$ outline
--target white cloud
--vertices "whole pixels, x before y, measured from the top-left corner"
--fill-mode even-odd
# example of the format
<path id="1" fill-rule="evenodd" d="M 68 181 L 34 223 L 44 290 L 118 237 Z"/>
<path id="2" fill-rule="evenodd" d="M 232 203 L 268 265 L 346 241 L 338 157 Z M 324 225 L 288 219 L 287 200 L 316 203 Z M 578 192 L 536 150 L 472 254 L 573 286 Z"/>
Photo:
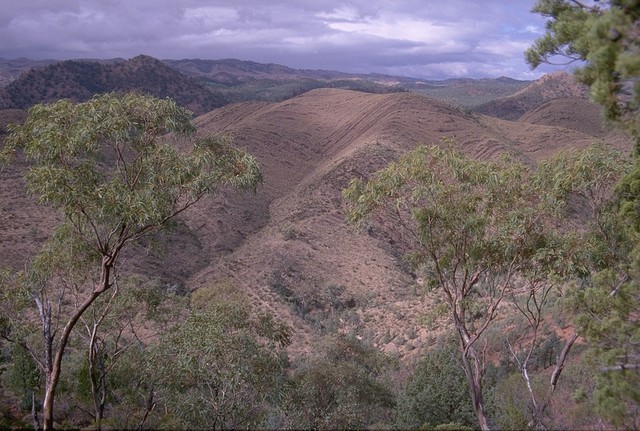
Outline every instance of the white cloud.
<path id="1" fill-rule="evenodd" d="M 355 72 L 387 72 L 391 70 L 421 76 L 483 76 L 505 70 L 517 77 L 530 74 L 521 54 L 541 33 L 545 20 L 529 12 L 536 0 L 450 0 L 446 2 L 431 0 L 328 0 L 320 2 L 316 0 L 187 0 L 42 0 L 16 1 L 0 2 L 0 57 L 9 58 L 24 56 L 33 58 L 130 57 L 143 53 L 161 58 L 220 58 L 233 57 L 249 60 L 280 63 L 294 67 L 332 69 Z"/>
<path id="2" fill-rule="evenodd" d="M 227 7 L 200 7 L 196 8 L 188 8 L 183 11 L 183 24 L 187 26 L 195 26 L 198 28 L 207 28 L 228 25 L 228 24 L 237 22 L 239 16 L 237 11 L 233 8 Z"/>
<path id="3" fill-rule="evenodd" d="M 526 33 L 530 33 L 536 35 L 540 35 L 544 33 L 543 29 L 542 29 L 538 26 L 532 25 L 528 25 L 525 27 L 525 31 Z"/>

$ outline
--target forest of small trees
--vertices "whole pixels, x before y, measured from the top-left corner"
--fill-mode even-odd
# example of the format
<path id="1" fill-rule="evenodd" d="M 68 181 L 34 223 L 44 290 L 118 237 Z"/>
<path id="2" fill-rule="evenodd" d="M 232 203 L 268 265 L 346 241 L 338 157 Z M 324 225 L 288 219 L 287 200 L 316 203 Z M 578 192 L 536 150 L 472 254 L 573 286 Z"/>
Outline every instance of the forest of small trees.
<path id="1" fill-rule="evenodd" d="M 318 337 L 314 351 L 292 361 L 287 354 L 293 331 L 272 312 L 257 310 L 240 288 L 228 280 L 212 280 L 210 285 L 187 294 L 122 273 L 123 260 L 136 245 L 156 239 L 204 198 L 230 188 L 256 193 L 263 177 L 257 159 L 222 136 L 197 137 L 191 113 L 170 100 L 135 94 L 102 94 L 78 104 L 66 100 L 33 106 L 23 124 L 12 126 L 0 154 L 3 165 L 23 156 L 29 163 L 24 182 L 30 195 L 59 212 L 60 223 L 38 253 L 19 271 L 0 272 L 0 415 L 1 428 L 184 429 L 526 429 L 607 428 L 636 429 L 640 427 L 640 161 L 640 32 L 640 1 L 606 0 L 587 5 L 573 0 L 539 0 L 533 11 L 549 18 L 547 32 L 525 54 L 532 67 L 552 61 L 580 61 L 575 75 L 591 89 L 592 98 L 604 107 L 606 119 L 629 134 L 636 144 L 634 154 L 621 154 L 603 142 L 580 150 L 567 150 L 533 167 L 506 156 L 492 161 L 472 159 L 457 151 L 452 140 L 419 146 L 366 179 L 354 178 L 343 192 L 347 221 L 354 229 L 375 226 L 403 246 L 410 269 L 425 280 L 426 293 L 438 301 L 450 327 L 417 362 L 410 375 L 401 375 L 397 360 L 356 337 L 327 332 Z M 183 152 L 160 138 L 170 133 L 190 144 Z"/>

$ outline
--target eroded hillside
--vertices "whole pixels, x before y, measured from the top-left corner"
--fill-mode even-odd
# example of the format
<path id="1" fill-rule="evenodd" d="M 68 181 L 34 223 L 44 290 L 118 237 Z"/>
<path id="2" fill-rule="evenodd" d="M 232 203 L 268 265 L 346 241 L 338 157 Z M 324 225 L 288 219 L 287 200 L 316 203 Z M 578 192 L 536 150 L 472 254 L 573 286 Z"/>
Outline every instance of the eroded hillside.
<path id="1" fill-rule="evenodd" d="M 374 94 L 332 89 L 318 89 L 279 103 L 252 102 L 229 105 L 196 118 L 199 134 L 222 133 L 233 135 L 236 144 L 249 150 L 261 163 L 265 181 L 256 195 L 225 192 L 216 198 L 206 199 L 180 219 L 176 230 L 161 239 L 161 248 L 137 249 L 127 262 L 127 271 L 182 289 L 194 290 L 227 279 L 248 293 L 256 306 L 275 311 L 295 329 L 292 356 L 311 349 L 318 333 L 348 332 L 404 359 L 412 359 L 434 342 L 440 326 L 432 302 L 403 259 L 401 245 L 376 228 L 360 232 L 345 224 L 341 192 L 352 177 L 367 177 L 418 144 L 441 144 L 441 137 L 451 138 L 450 143 L 472 157 L 494 158 L 505 152 L 532 164 L 562 149 L 587 146 L 602 135 L 597 111 L 584 111 L 592 120 L 575 115 L 576 121 L 547 121 L 557 117 L 541 108 L 524 116 L 522 121 L 510 121 L 469 113 L 425 96 L 410 93 Z M 20 164 L 3 173 L 0 220 L 5 228 L 0 234 L 0 265 L 20 268 L 46 236 L 55 220 L 51 211 L 38 207 L 35 201 L 24 194 L 20 172 L 24 165 Z M 624 147 L 630 144 L 618 136 L 612 145 Z"/>
<path id="2" fill-rule="evenodd" d="M 186 280 L 188 289 L 196 289 L 220 278 L 228 278 L 249 292 L 255 302 L 286 317 L 295 329 L 296 342 L 292 350 L 310 348 L 318 332 L 336 330 L 354 334 L 387 351 L 410 356 L 427 347 L 432 334 L 422 322 L 430 317 L 431 299 L 425 295 L 402 258 L 402 251 L 393 240 L 374 230 L 362 233 L 345 224 L 341 191 L 353 176 L 366 177 L 417 144 L 438 144 L 442 137 L 453 138 L 454 145 L 472 157 L 492 158 L 506 152 L 529 163 L 534 163 L 562 149 L 587 146 L 598 137 L 572 128 L 508 121 L 467 113 L 429 98 L 413 94 L 374 95 L 348 91 L 322 89 L 276 104 L 251 103 L 232 105 L 199 117 L 197 123 L 201 133 L 228 133 L 235 137 L 235 142 L 257 156 L 263 167 L 265 182 L 256 196 L 226 196 L 222 205 L 220 200 L 203 205 L 185 219 L 186 225 L 196 233 L 208 250 L 223 252 L 211 254 L 210 264 Z M 627 145 L 623 140 L 614 145 Z"/>

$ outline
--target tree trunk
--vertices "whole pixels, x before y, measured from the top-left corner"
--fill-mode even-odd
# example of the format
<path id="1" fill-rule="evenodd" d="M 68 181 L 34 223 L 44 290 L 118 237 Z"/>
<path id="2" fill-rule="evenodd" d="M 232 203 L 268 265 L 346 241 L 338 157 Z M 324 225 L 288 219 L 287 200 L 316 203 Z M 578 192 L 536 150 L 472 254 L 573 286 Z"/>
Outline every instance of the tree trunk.
<path id="1" fill-rule="evenodd" d="M 474 347 L 470 344 L 470 338 L 466 329 L 457 315 L 454 315 L 454 320 L 460 339 L 460 344 L 462 356 L 463 368 L 469 386 L 473 409 L 476 415 L 481 431 L 489 431 L 490 429 L 486 415 L 484 406 L 482 390 L 482 385 L 483 365 Z"/>
<path id="2" fill-rule="evenodd" d="M 40 422 L 38 416 L 37 401 L 36 396 L 34 391 L 32 391 L 31 394 L 31 403 L 32 412 L 31 410 L 33 425 L 35 430 L 39 430 L 40 428 Z"/>
<path id="3" fill-rule="evenodd" d="M 555 390 L 557 383 L 565 364 L 566 358 L 572 346 L 580 335 L 578 333 L 574 333 L 574 335 L 566 341 L 564 346 L 559 355 L 556 362 L 556 366 L 552 374 L 550 382 L 552 392 Z"/>
<path id="4" fill-rule="evenodd" d="M 92 292 L 72 315 L 63 329 L 60 339 L 59 345 L 54 358 L 50 375 L 47 376 L 45 384 L 45 395 L 43 409 L 43 423 L 45 431 L 53 429 L 53 412 L 55 392 L 59 381 L 61 370 L 62 360 L 64 356 L 64 352 L 68 343 L 71 332 L 80 318 L 84 313 L 99 296 L 111 287 L 111 267 L 117 255 L 117 251 L 112 257 L 103 256 L 100 286 Z"/>
<path id="5" fill-rule="evenodd" d="M 101 426 L 104 415 L 104 411 L 106 396 L 106 384 L 104 366 L 103 360 L 100 356 L 99 348 L 96 345 L 95 331 L 90 344 L 89 363 L 89 373 L 91 385 L 91 389 L 94 406 L 95 422 L 96 431 L 101 431 Z"/>
<path id="6" fill-rule="evenodd" d="M 481 430 L 486 431 L 490 430 L 484 407 L 481 378 L 482 380 L 482 373 L 478 373 L 479 367 L 478 358 L 472 356 L 471 359 L 463 354 L 463 367 L 469 386 L 473 409 L 476 415 Z M 469 360 L 469 358 L 473 361 L 473 365 Z"/>

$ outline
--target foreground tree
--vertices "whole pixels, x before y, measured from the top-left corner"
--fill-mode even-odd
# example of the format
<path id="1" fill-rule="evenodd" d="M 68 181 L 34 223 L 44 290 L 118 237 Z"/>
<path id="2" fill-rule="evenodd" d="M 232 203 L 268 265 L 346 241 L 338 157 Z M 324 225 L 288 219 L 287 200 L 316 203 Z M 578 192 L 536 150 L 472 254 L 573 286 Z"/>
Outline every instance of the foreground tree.
<path id="1" fill-rule="evenodd" d="M 91 414 L 95 429 L 100 430 L 108 407 L 113 407 L 111 402 L 119 397 L 119 393 L 126 390 L 124 382 L 113 383 L 112 375 L 122 372 L 120 362 L 130 349 L 144 349 L 149 339 L 155 339 L 180 321 L 180 316 L 184 309 L 185 298 L 174 294 L 166 293 L 160 285 L 129 278 L 116 280 L 108 295 L 103 295 L 92 304 L 80 319 L 75 339 L 81 343 L 80 348 L 86 350 L 82 354 L 81 366 L 74 372 L 75 390 L 73 402 L 81 409 Z M 83 408 L 83 401 L 91 408 Z M 133 380 L 129 374 L 127 384 Z M 68 356 L 73 353 L 69 350 Z"/>
<path id="2" fill-rule="evenodd" d="M 195 141 L 190 152 L 181 154 L 173 145 L 159 142 L 158 137 L 171 132 L 182 137 L 194 136 L 195 131 L 190 112 L 171 101 L 133 94 L 108 94 L 95 97 L 88 102 L 76 104 L 66 101 L 34 106 L 24 124 L 13 128 L 2 153 L 6 158 L 20 148 L 32 164 L 25 176 L 28 191 L 42 202 L 60 210 L 62 221 L 33 263 L 10 295 L 15 306 L 24 308 L 29 298 L 35 306 L 42 334 L 41 355 L 37 352 L 33 341 L 20 337 L 24 318 L 32 317 L 33 313 L 24 312 L 15 318 L 5 317 L 2 336 L 21 345 L 32 355 L 45 377 L 43 420 L 45 429 L 53 428 L 54 400 L 66 349 L 75 326 L 96 299 L 112 288 L 124 250 L 168 226 L 170 221 L 204 197 L 225 185 L 254 190 L 261 179 L 257 161 L 247 153 L 230 146 L 228 140 L 210 137 Z"/>
<path id="3" fill-rule="evenodd" d="M 460 366 L 459 351 L 454 343 L 447 340 L 444 344 L 436 348 L 421 359 L 398 400 L 396 423 L 401 429 L 424 429 L 444 424 L 455 424 L 460 429 L 464 427 L 472 427 L 476 421 L 474 412 L 471 406 L 467 382 Z"/>
<path id="4" fill-rule="evenodd" d="M 547 178 L 563 178 L 560 190 L 581 200 L 589 210 L 589 216 L 586 221 L 590 226 L 583 239 L 589 276 L 582 279 L 580 285 L 569 291 L 568 297 L 573 308 L 577 328 L 586 339 L 590 350 L 599 362 L 595 395 L 598 413 L 615 425 L 627 428 L 637 428 L 640 424 L 640 318 L 638 306 L 640 299 L 640 262 L 638 258 L 638 235 L 631 216 L 621 206 L 621 193 L 635 167 L 621 155 L 597 147 L 587 151 L 569 153 L 565 158 L 552 160 L 545 166 Z"/>
<path id="5" fill-rule="evenodd" d="M 185 321 L 173 328 L 148 349 L 146 373 L 153 387 L 153 398 L 168 412 L 182 429 L 252 429 L 265 427 L 267 417 L 283 395 L 285 387 L 287 358 L 284 350 L 289 343 L 291 330 L 271 313 L 255 311 L 248 297 L 235 292 L 235 287 L 227 282 L 212 287 L 200 289 L 192 295 L 189 315 Z"/>
<path id="6" fill-rule="evenodd" d="M 289 384 L 289 388 L 282 403 L 285 417 L 284 428 L 299 429 L 368 429 L 387 422 L 395 403 L 395 397 L 385 376 L 393 364 L 390 358 L 357 340 L 341 336 L 330 336 L 319 342 L 315 352 L 305 359 L 298 368 L 293 371 Z"/>
<path id="7" fill-rule="evenodd" d="M 483 397 L 483 379 L 487 341 L 486 332 L 501 314 L 503 302 L 513 297 L 539 295 L 540 289 L 548 284 L 550 275 L 565 277 L 582 267 L 578 259 L 581 246 L 576 235 L 570 235 L 558 228 L 558 216 L 567 195 L 555 190 L 559 185 L 520 163 L 506 158 L 496 162 L 471 160 L 455 150 L 433 146 L 420 147 L 376 174 L 367 183 L 355 178 L 343 193 L 350 205 L 347 217 L 352 224 L 360 225 L 379 214 L 381 224 L 394 227 L 386 230 L 397 237 L 419 275 L 430 282 L 429 287 L 439 293 L 447 305 L 450 319 L 458 336 L 462 365 L 470 391 L 473 410 L 482 429 L 490 429 Z M 556 383 L 564 364 L 565 355 L 560 355 L 552 385 Z"/>
<path id="8" fill-rule="evenodd" d="M 633 0 L 608 0 L 589 3 L 572 0 L 539 0 L 533 10 L 549 19 L 546 32 L 526 53 L 527 62 L 533 67 L 562 58 L 581 61 L 575 71 L 577 79 L 589 86 L 592 99 L 603 106 L 606 118 L 622 126 L 635 142 L 635 165 L 620 182 L 617 189 L 617 199 L 609 209 L 609 219 L 619 221 L 613 235 L 626 250 L 607 262 L 600 262 L 594 269 L 594 276 L 584 294 L 576 298 L 576 304 L 583 313 L 578 320 L 582 330 L 601 363 L 598 394 L 601 412 L 616 424 L 637 427 L 640 415 L 640 394 L 634 389 L 640 380 L 640 348 L 638 328 L 640 285 L 640 181 L 640 77 L 640 2 Z M 605 249 L 611 241 L 603 241 Z"/>

